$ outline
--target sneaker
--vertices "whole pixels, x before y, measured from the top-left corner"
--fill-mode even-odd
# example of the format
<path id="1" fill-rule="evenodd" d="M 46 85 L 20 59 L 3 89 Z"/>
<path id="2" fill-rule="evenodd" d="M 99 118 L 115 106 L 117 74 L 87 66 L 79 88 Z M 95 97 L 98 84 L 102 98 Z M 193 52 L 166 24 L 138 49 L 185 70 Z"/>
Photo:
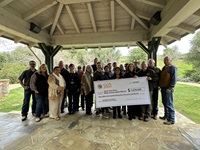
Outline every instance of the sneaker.
<path id="1" fill-rule="evenodd" d="M 116 119 L 116 115 L 113 115 L 113 119 Z"/>
<path id="2" fill-rule="evenodd" d="M 167 125 L 172 125 L 176 123 L 169 121 L 165 121 L 164 124 Z"/>
<path id="3" fill-rule="evenodd" d="M 165 116 L 161 117 L 160 115 L 159 119 L 164 120 L 166 120 L 166 117 Z"/>
<path id="4" fill-rule="evenodd" d="M 22 119 L 20 120 L 25 121 L 27 118 L 27 116 L 22 116 Z"/>
<path id="5" fill-rule="evenodd" d="M 132 119 L 132 117 L 127 118 L 131 121 Z"/>
<path id="6" fill-rule="evenodd" d="M 39 118 L 36 118 L 35 121 L 38 122 L 42 119 Z"/>
<path id="7" fill-rule="evenodd" d="M 104 114 L 102 114 L 102 117 L 106 119 L 110 118 L 109 117 L 108 115 Z"/>
<path id="8" fill-rule="evenodd" d="M 144 119 L 145 122 L 148 122 L 150 120 L 149 116 L 145 116 Z"/>

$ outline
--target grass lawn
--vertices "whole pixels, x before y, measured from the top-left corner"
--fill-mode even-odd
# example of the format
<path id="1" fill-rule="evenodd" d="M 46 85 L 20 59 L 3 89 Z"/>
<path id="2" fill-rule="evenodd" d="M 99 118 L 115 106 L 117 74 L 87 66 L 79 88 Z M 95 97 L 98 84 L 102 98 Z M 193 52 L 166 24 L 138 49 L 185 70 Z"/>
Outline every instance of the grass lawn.
<path id="1" fill-rule="evenodd" d="M 175 62 L 173 62 L 173 66 L 174 64 L 177 68 L 179 78 L 180 77 L 185 77 L 184 73 L 188 70 L 192 70 L 192 65 L 184 62 L 183 60 L 179 60 Z M 164 65 L 163 60 L 158 60 L 157 63 L 157 65 L 161 70 Z"/>
<path id="2" fill-rule="evenodd" d="M 187 85 L 177 84 L 176 89 L 175 87 L 174 97 L 175 109 L 181 113 L 195 122 L 200 124 L 200 95 L 198 94 L 200 90 L 200 87 L 191 86 Z M 21 111 L 21 108 L 23 100 L 23 89 L 21 87 L 12 90 L 11 89 L 9 95 L 1 99 L 0 100 L 0 112 Z M 160 100 L 160 105 L 162 108 L 162 104 Z"/>
<path id="3" fill-rule="evenodd" d="M 19 87 L 21 88 L 17 88 L 12 90 L 11 89 L 9 95 L 0 99 L 0 112 L 5 112 L 16 111 L 20 111 L 21 109 L 21 108 L 23 101 L 23 88 Z"/>
<path id="4" fill-rule="evenodd" d="M 199 124 L 200 124 L 200 94 L 199 96 L 200 87 L 191 86 L 187 85 L 177 84 L 174 93 L 174 105 L 176 110 L 185 116 L 189 118 L 195 122 Z M 160 101 L 160 106 L 163 107 L 161 100 Z M 161 99 L 160 97 L 159 99 Z"/>

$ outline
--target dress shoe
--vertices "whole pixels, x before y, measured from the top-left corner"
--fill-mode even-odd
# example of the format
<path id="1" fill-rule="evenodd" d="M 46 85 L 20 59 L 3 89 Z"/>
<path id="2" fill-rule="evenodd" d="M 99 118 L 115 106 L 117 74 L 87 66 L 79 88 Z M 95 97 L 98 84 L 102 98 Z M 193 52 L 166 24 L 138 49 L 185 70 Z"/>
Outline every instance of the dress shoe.
<path id="1" fill-rule="evenodd" d="M 35 120 L 36 122 L 40 122 L 41 119 L 40 118 L 36 118 Z"/>
<path id="2" fill-rule="evenodd" d="M 167 125 L 172 125 L 176 123 L 169 121 L 165 121 L 164 124 Z"/>
<path id="3" fill-rule="evenodd" d="M 141 116 L 140 115 L 139 120 L 143 120 L 143 117 Z"/>
<path id="4" fill-rule="evenodd" d="M 27 116 L 22 116 L 22 119 L 20 120 L 25 121 L 27 118 Z"/>
<path id="5" fill-rule="evenodd" d="M 166 117 L 165 116 L 161 117 L 160 115 L 159 119 L 164 120 L 166 120 Z"/>
<path id="6" fill-rule="evenodd" d="M 157 115 L 152 116 L 153 119 L 156 120 L 157 120 Z"/>
<path id="7" fill-rule="evenodd" d="M 144 119 L 145 122 L 148 122 L 150 120 L 149 116 L 145 116 Z"/>

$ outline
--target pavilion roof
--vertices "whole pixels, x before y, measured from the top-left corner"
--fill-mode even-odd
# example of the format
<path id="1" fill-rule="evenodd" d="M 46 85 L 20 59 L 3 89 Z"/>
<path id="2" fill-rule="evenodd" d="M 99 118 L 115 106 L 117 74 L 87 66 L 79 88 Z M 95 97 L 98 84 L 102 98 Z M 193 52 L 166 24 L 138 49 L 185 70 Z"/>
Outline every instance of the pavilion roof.
<path id="1" fill-rule="evenodd" d="M 179 40 L 186 35 L 190 33 L 194 33 L 200 26 L 200 9 L 199 0 L 0 0 L 0 35 L 7 38 L 13 39 L 16 43 L 20 42 L 28 44 L 30 48 L 38 43 L 44 43 L 52 45 L 61 45 L 66 49 L 102 47 L 128 46 L 135 46 L 137 41 L 139 41 L 145 44 L 154 37 L 161 37 L 161 44 L 165 46 L 175 41 Z M 161 22 L 157 25 L 151 25 L 150 20 L 157 11 L 161 11 Z M 37 34 L 30 31 L 30 22 L 37 24 L 42 30 Z"/>

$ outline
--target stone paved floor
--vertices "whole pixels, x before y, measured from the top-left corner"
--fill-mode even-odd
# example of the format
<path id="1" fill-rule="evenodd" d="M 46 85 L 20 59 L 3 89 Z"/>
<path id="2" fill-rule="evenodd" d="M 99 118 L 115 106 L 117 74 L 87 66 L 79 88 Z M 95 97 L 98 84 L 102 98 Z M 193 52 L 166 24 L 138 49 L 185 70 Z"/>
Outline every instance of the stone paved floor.
<path id="1" fill-rule="evenodd" d="M 28 116 L 28 120 L 21 122 L 20 112 L 6 113 L 0 113 L 0 149 L 3 150 L 63 150 L 133 150 L 193 150 L 200 149 L 200 125 L 194 123 L 177 112 L 176 114 L 177 118 L 177 124 L 169 126 L 163 125 L 163 120 L 158 120 L 156 121 L 152 119 L 147 123 L 139 120 L 138 119 L 130 121 L 125 117 L 122 119 L 105 119 L 101 117 L 97 117 L 94 115 L 86 116 L 83 111 L 79 111 L 76 115 L 71 115 L 63 114 L 61 120 L 59 121 L 47 118 L 38 123 L 36 123 L 31 115 Z"/>

